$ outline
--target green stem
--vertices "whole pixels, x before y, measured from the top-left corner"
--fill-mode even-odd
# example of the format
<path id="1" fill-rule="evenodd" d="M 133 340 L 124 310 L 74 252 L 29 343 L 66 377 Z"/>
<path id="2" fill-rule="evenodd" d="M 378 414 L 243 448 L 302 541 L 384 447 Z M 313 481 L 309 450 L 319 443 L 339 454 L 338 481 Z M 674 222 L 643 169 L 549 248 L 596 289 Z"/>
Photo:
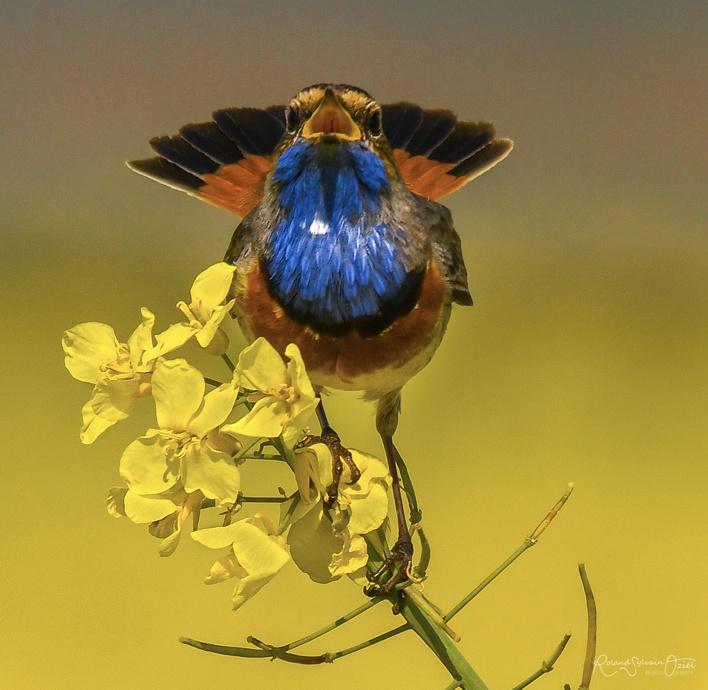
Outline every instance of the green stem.
<path id="1" fill-rule="evenodd" d="M 410 629 L 408 623 L 405 624 L 358 644 L 340 651 L 332 653 L 327 653 L 324 655 L 330 662 L 379 643 Z"/>
<path id="2" fill-rule="evenodd" d="M 203 642 L 189 638 L 182 637 L 178 640 L 184 644 L 194 647 L 203 651 L 225 655 L 248 658 L 273 658 L 273 651 L 266 645 L 258 649 L 234 647 L 213 644 Z M 308 665 L 313 665 L 326 663 L 327 659 L 323 656 L 306 656 L 287 653 L 283 653 L 279 658 L 286 662 Z"/>
<path id="3" fill-rule="evenodd" d="M 596 651 L 597 619 L 596 603 L 585 568 L 584 564 L 580 563 L 578 567 L 583 587 L 586 600 L 588 624 L 586 651 L 580 690 L 588 690 L 591 680 L 594 668 L 594 663 Z"/>
<path id="4" fill-rule="evenodd" d="M 555 664 L 568 643 L 571 636 L 568 632 L 563 638 L 551 655 L 548 660 L 543 662 L 540 668 L 528 678 L 516 686 L 511 690 L 521 690 L 529 685 L 543 675 L 553 670 Z"/>
<path id="5" fill-rule="evenodd" d="M 292 497 L 292 502 L 285 513 L 282 516 L 277 531 L 278 535 L 282 535 L 290 525 L 291 518 L 301 499 L 299 492 L 296 492 Z"/>
<path id="6" fill-rule="evenodd" d="M 256 438 L 253 440 L 234 456 L 234 460 L 239 460 L 245 456 L 253 447 L 260 443 L 261 439 L 260 438 Z"/>
<path id="7" fill-rule="evenodd" d="M 411 523 L 415 524 L 421 521 L 422 517 L 422 513 L 418 506 L 417 499 L 412 481 L 407 467 L 402 457 L 394 445 L 396 464 L 398 467 L 403 485 L 409 504 Z"/>
<path id="8" fill-rule="evenodd" d="M 285 462 L 285 461 L 280 455 L 264 454 L 259 454 L 257 455 L 249 455 L 241 456 L 241 459 L 257 461 L 264 460 L 270 461 Z"/>
<path id="9" fill-rule="evenodd" d="M 565 493 L 556 503 L 546 516 L 536 527 L 532 532 L 531 535 L 526 537 L 520 547 L 463 599 L 444 616 L 444 621 L 449 621 L 461 610 L 525 551 L 536 543 L 538 539 L 549 525 L 566 502 L 574 489 L 574 483 L 569 483 Z"/>
<path id="10" fill-rule="evenodd" d="M 385 599 L 382 597 L 375 597 L 368 600 L 359 607 L 353 610 L 317 631 L 310 634 L 300 639 L 276 649 L 286 651 L 292 650 L 316 639 L 324 635 L 342 625 L 352 620 Z"/>
<path id="11" fill-rule="evenodd" d="M 424 579 L 426 578 L 427 570 L 430 560 L 430 547 L 429 542 L 422 527 L 418 526 L 415 531 L 419 538 L 421 543 L 421 547 L 419 560 L 413 569 L 413 573 L 417 578 Z"/>
<path id="12" fill-rule="evenodd" d="M 271 443 L 276 449 L 282 458 L 282 459 L 286 461 L 290 467 L 294 470 L 295 454 L 293 450 L 287 447 L 283 440 L 282 436 L 270 439 Z"/>
<path id="13" fill-rule="evenodd" d="M 397 448 L 394 445 L 396 464 L 398 467 L 406 496 L 408 501 L 409 507 L 411 525 L 414 526 L 421 543 L 421 549 L 418 564 L 414 566 L 413 570 L 415 577 L 423 579 L 425 578 L 431 555 L 430 545 L 420 524 L 422 517 L 422 512 L 418 505 L 417 498 L 411 477 L 407 467 Z"/>
<path id="14" fill-rule="evenodd" d="M 205 383 L 217 388 L 224 384 L 223 383 L 214 379 L 206 377 L 204 377 Z"/>
<path id="15" fill-rule="evenodd" d="M 231 372 L 233 373 L 235 370 L 235 366 L 229 356 L 225 353 L 222 356 L 222 358 Z"/>
<path id="16" fill-rule="evenodd" d="M 447 686 L 446 686 L 445 690 L 454 690 L 461 687 L 461 685 L 462 681 L 458 679 L 453 679 L 453 681 Z"/>
<path id="17" fill-rule="evenodd" d="M 333 659 L 331 654 L 309 656 L 290 654 L 291 650 L 308 643 L 328 633 L 365 612 L 385 599 L 382 597 L 375 597 L 324 627 L 304 637 L 283 646 L 272 646 L 250 635 L 246 640 L 259 649 L 255 649 L 218 645 L 203 642 L 189 638 L 180 638 L 181 642 L 202 650 L 220 654 L 243 657 L 279 659 L 293 663 L 304 664 L 332 663 Z"/>
<path id="18" fill-rule="evenodd" d="M 449 621 L 458 613 L 475 597 L 522 554 L 527 549 L 531 547 L 534 543 L 527 537 L 523 544 L 498 567 L 491 573 L 475 588 L 443 617 L 445 621 Z"/>
<path id="19" fill-rule="evenodd" d="M 241 496 L 240 501 L 243 503 L 283 503 L 290 499 L 286 496 L 270 497 L 255 497 Z"/>
<path id="20" fill-rule="evenodd" d="M 401 612 L 410 626 L 434 653 L 448 670 L 453 678 L 460 683 L 457 685 L 465 690 L 487 690 L 487 687 L 457 648 L 450 638 L 428 615 L 415 601 L 407 597 L 402 608 Z"/>

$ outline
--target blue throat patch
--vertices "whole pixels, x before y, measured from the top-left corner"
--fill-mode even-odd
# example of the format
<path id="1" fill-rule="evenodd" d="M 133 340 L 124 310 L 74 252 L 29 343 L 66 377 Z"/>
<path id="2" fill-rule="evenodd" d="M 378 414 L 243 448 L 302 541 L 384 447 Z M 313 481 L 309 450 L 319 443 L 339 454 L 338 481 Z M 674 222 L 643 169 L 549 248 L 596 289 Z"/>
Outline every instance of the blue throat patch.
<path id="1" fill-rule="evenodd" d="M 379 332 L 390 325 L 401 308 L 409 312 L 422 274 L 406 272 L 403 254 L 398 248 L 405 240 L 403 230 L 381 222 L 381 213 L 390 185 L 383 163 L 363 142 L 324 142 L 317 144 L 302 139 L 282 153 L 271 177 L 279 189 L 278 200 L 283 212 L 268 241 L 263 266 L 271 293 L 290 315 L 322 332 L 341 333 L 357 328 L 362 334 Z"/>

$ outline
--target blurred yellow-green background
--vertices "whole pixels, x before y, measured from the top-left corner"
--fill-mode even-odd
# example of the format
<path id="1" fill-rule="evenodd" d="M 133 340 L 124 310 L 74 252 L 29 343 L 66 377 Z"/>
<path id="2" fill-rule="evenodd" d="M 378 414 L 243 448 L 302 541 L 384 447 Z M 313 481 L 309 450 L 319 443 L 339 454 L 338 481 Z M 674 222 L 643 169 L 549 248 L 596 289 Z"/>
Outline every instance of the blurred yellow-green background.
<path id="1" fill-rule="evenodd" d="M 108 321 L 124 340 L 137 323 L 140 306 L 149 306 L 166 326 L 197 272 L 221 258 L 237 219 L 129 172 L 123 161 L 148 154 L 147 140 L 225 106 L 281 104 L 310 82 L 341 81 L 362 86 L 381 101 L 411 100 L 427 107 L 450 107 L 465 119 L 490 119 L 517 147 L 499 167 L 448 199 L 464 244 L 475 308 L 456 310 L 444 344 L 431 365 L 406 388 L 398 444 L 416 480 L 434 558 L 425 592 L 443 607 L 450 607 L 518 546 L 572 480 L 577 490 L 543 539 L 453 621 L 462 650 L 490 688 L 508 688 L 534 672 L 568 629 L 574 636 L 555 669 L 532 687 L 578 687 L 584 650 L 585 606 L 576 563 L 585 561 L 599 608 L 598 652 L 613 661 L 694 658 L 692 671 L 668 678 L 660 666 L 634 676 L 597 668 L 592 687 L 613 690 L 691 690 L 708 687 L 708 627 L 706 623 L 706 490 L 708 438 L 708 262 L 707 203 L 708 19 L 705 2 L 310 2 L 30 2 L 5 2 L 0 10 L 0 125 L 4 395 L 0 564 L 0 687 L 25 689 L 227 687 L 254 689 L 400 687 L 441 690 L 450 682 L 445 671 L 416 638 L 403 636 L 325 667 L 300 667 L 208 655 L 178 644 L 180 634 L 224 644 L 244 644 L 247 634 L 278 644 L 302 636 L 362 602 L 361 592 L 348 581 L 319 587 L 291 566 L 237 613 L 230 612 L 230 585 L 202 585 L 214 554 L 187 539 L 171 559 L 159 559 L 155 541 L 140 527 L 107 516 L 104 505 L 123 448 L 153 422 L 150 406 L 88 447 L 79 443 L 80 408 L 90 392 L 63 369 L 60 333 L 82 320 Z M 349 445 L 380 453 L 370 405 L 337 395 L 330 404 L 333 422 Z M 343 648 L 398 622 L 382 607 L 308 649 L 313 652 Z M 245 480 L 259 486 L 258 469 L 245 469 Z"/>

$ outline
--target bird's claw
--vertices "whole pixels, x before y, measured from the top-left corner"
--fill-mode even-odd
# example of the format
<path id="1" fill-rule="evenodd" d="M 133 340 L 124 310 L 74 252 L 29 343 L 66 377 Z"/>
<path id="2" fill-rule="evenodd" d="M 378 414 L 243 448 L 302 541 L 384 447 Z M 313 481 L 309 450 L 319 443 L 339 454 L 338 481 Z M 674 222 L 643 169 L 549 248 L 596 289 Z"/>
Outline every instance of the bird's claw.
<path id="1" fill-rule="evenodd" d="M 412 540 L 409 534 L 401 534 L 392 548 L 390 553 L 381 566 L 375 572 L 367 574 L 367 578 L 372 584 L 365 588 L 365 592 L 368 596 L 389 595 L 397 585 L 408 580 L 415 580 L 411 573 L 413 550 Z M 382 585 L 380 581 L 385 574 L 391 572 L 390 576 Z"/>
<path id="2" fill-rule="evenodd" d="M 326 426 L 322 431 L 320 436 L 308 435 L 297 447 L 308 447 L 316 443 L 324 443 L 328 448 L 332 456 L 332 472 L 333 478 L 332 483 L 328 486 L 325 501 L 328 508 L 336 504 L 338 496 L 339 486 L 345 463 L 349 469 L 350 477 L 348 484 L 356 484 L 360 478 L 361 472 L 354 462 L 350 451 L 342 445 L 338 434 L 331 427 Z"/>

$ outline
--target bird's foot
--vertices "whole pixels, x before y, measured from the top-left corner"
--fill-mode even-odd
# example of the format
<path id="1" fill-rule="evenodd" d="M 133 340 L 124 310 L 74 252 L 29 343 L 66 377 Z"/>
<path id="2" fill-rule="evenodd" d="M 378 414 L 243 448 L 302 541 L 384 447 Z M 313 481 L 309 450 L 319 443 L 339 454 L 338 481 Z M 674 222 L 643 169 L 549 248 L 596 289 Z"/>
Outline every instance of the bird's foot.
<path id="1" fill-rule="evenodd" d="M 383 564 L 375 572 L 367 574 L 367 578 L 372 584 L 365 588 L 365 592 L 368 596 L 389 595 L 398 584 L 407 580 L 418 581 L 411 573 L 413 547 L 410 535 L 407 531 L 400 535 Z M 391 574 L 382 584 L 382 579 L 387 573 Z"/>
<path id="2" fill-rule="evenodd" d="M 325 502 L 328 507 L 334 506 L 337 502 L 339 486 L 345 465 L 349 468 L 350 478 L 348 484 L 356 484 L 362 474 L 354 462 L 350 451 L 342 445 L 338 434 L 331 427 L 325 426 L 319 436 L 308 435 L 303 441 L 299 443 L 297 447 L 308 447 L 316 443 L 324 443 L 328 448 L 332 456 L 332 469 L 333 481 L 327 488 Z"/>

